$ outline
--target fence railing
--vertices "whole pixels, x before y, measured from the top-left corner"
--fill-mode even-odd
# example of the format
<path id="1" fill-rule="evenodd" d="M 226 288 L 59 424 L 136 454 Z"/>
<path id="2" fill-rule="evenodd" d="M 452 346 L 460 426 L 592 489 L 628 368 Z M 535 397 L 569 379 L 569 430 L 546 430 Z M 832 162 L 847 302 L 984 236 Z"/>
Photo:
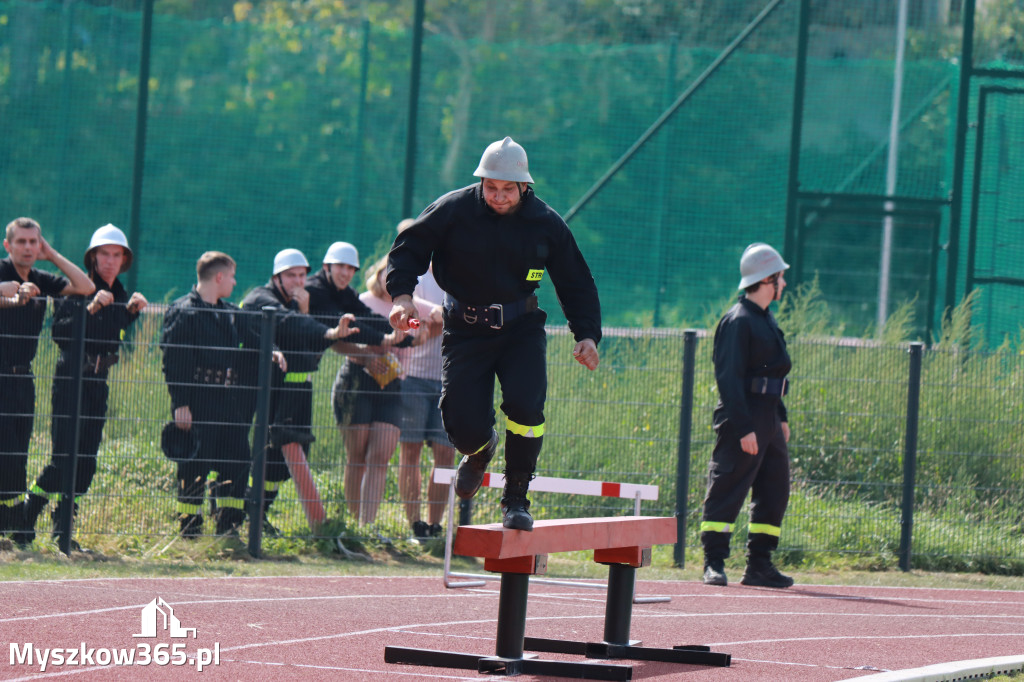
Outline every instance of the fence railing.
<path id="1" fill-rule="evenodd" d="M 847 339 L 797 340 L 790 341 L 793 387 L 786 400 L 791 422 L 792 495 L 779 547 L 782 560 L 799 563 L 805 555 L 819 553 L 860 557 L 865 565 L 1019 573 L 1024 567 L 1024 407 L 1020 398 L 1024 356 L 1010 352 L 981 352 L 907 345 L 893 346 Z M 562 328 L 550 328 L 545 443 L 537 471 L 540 475 L 659 485 L 660 501 L 645 505 L 645 514 L 677 515 L 681 533 L 675 561 L 682 565 L 685 548 L 699 546 L 697 534 L 707 466 L 714 440 L 709 418 L 717 398 L 710 358 L 710 339 L 700 332 L 676 330 L 606 330 L 600 369 L 587 373 L 571 358 L 572 339 Z M 164 312 L 152 306 L 130 331 L 106 380 L 110 396 L 93 481 L 79 502 L 72 533 L 81 542 L 128 553 L 146 551 L 147 541 L 179 534 L 175 464 L 161 452 L 161 430 L 172 415 L 159 344 Z M 347 425 L 338 423 L 332 405 L 335 376 L 345 363 L 344 355 L 326 351 L 312 377 L 312 416 L 308 463 L 327 521 L 312 529 L 292 480 L 282 483 L 266 518 L 284 537 L 313 539 L 338 537 L 410 537 L 410 502 L 398 492 L 398 453 L 392 457 L 373 523 L 360 522 L 349 503 L 360 494 L 345 487 Z M 33 436 L 28 449 L 26 487 L 0 493 L 23 495 L 51 459 L 54 380 L 59 352 L 45 326 L 33 365 L 36 395 Z M 533 511 L 539 518 L 631 514 L 631 501 L 545 493 L 534 501 Z M 247 489 L 251 505 L 263 490 L 260 462 L 271 427 L 265 412 L 254 408 L 247 423 L 254 484 Z M 237 388 L 237 401 L 270 400 L 271 370 L 264 357 L 265 372 Z M 498 521 L 498 491 L 480 490 L 472 509 L 473 522 Z M 259 551 L 266 526 L 249 523 L 249 549 Z M 423 482 L 430 481 L 431 455 L 426 449 L 419 462 Z M 0 388 L 25 377 L 0 366 Z M 49 517 L 40 516 L 37 542 L 45 542 Z M 0 333 L 0 353 L 18 338 L 4 331 Z M 208 514 L 200 533 L 216 533 Z M 5 461 L 19 454 L 3 443 Z M 79 420 L 98 419 L 80 406 Z M 98 380 L 85 369 L 83 384 Z M 743 517 L 736 542 L 743 543 Z M 425 490 L 420 512 L 426 518 Z"/>

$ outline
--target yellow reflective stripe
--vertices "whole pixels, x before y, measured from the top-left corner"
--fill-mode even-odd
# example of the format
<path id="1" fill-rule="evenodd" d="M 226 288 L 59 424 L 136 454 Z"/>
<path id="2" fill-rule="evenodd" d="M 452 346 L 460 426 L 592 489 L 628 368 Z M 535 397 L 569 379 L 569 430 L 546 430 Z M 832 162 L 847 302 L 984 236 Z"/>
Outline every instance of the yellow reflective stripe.
<path id="1" fill-rule="evenodd" d="M 716 532 L 727 533 L 732 531 L 732 524 L 724 522 L 702 521 L 700 527 L 700 532 Z"/>
<path id="2" fill-rule="evenodd" d="M 265 481 L 264 490 L 268 492 L 276 491 L 280 488 L 281 482 L 271 481 Z"/>
<path id="3" fill-rule="evenodd" d="M 765 524 L 759 524 L 751 523 L 749 526 L 749 533 L 756 533 L 769 535 L 779 537 L 781 533 L 781 527 Z"/>
<path id="4" fill-rule="evenodd" d="M 39 485 L 34 483 L 30 488 L 30 492 L 37 495 L 45 498 L 49 498 L 50 494 L 42 489 Z"/>
<path id="5" fill-rule="evenodd" d="M 18 495 L 20 496 L 14 498 L 8 499 L 0 500 L 0 506 L 13 507 L 22 502 L 23 500 L 22 496 Z"/>
<path id="6" fill-rule="evenodd" d="M 510 433 L 524 437 L 531 438 L 542 437 L 544 434 L 544 426 L 543 424 L 532 426 L 521 425 L 511 420 L 507 420 L 506 429 Z"/>
<path id="7" fill-rule="evenodd" d="M 216 498 L 218 508 L 230 508 L 244 510 L 245 501 L 237 498 L 222 497 L 220 498 Z"/>
<path id="8" fill-rule="evenodd" d="M 199 514 L 202 508 L 202 504 L 190 504 L 178 501 L 176 508 L 176 511 L 182 514 L 189 514 L 194 515 Z"/>
<path id="9" fill-rule="evenodd" d="M 309 381 L 312 375 L 311 373 L 297 372 L 287 372 L 284 377 L 284 382 L 289 383 L 305 383 Z"/>

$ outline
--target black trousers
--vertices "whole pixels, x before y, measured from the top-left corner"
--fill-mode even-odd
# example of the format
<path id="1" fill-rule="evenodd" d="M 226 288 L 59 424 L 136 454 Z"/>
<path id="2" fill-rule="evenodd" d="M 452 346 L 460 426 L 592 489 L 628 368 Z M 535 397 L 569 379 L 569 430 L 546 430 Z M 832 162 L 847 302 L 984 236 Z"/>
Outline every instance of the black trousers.
<path id="1" fill-rule="evenodd" d="M 790 489 L 790 464 L 788 451 L 774 403 L 765 401 L 754 410 L 755 428 L 759 449 L 755 456 L 742 451 L 739 441 L 744 434 L 737 433 L 729 422 L 722 424 L 718 431 L 709 471 L 702 521 L 733 524 L 741 510 L 747 494 L 751 495 L 750 522 L 755 528 L 759 525 L 777 528 L 781 526 L 788 504 Z M 770 551 L 777 545 L 778 535 L 756 533 L 758 542 L 769 546 L 757 548 Z"/>
<path id="2" fill-rule="evenodd" d="M 312 379 L 301 382 L 276 381 L 273 387 L 270 398 L 270 418 L 271 440 L 273 442 L 275 426 L 306 434 L 311 434 L 313 395 Z M 266 455 L 266 473 L 265 480 L 269 483 L 279 483 L 290 479 L 291 475 L 284 458 L 281 447 L 269 443 Z M 310 449 L 308 444 L 301 444 L 304 452 L 308 458 Z"/>
<path id="3" fill-rule="evenodd" d="M 501 383 L 501 409 L 512 422 L 529 427 L 543 425 L 547 383 L 546 368 L 546 337 L 543 325 L 547 315 L 538 310 L 526 314 L 501 330 L 478 330 L 460 328 L 458 321 L 449 319 L 447 312 L 442 346 L 442 393 L 440 403 L 443 425 L 455 448 L 465 454 L 474 453 L 489 441 L 495 422 L 495 413 L 493 407 L 495 377 Z M 540 447 L 540 439 L 518 437 L 506 440 L 506 465 L 511 470 L 532 472 Z"/>
<path id="4" fill-rule="evenodd" d="M 26 493 L 28 449 L 32 434 L 34 419 L 35 394 L 34 379 L 31 374 L 10 375 L 6 369 L 0 368 L 0 501 L 13 499 Z"/>
<path id="5" fill-rule="evenodd" d="M 218 472 L 213 494 L 218 498 L 233 498 L 240 501 L 245 499 L 250 467 L 250 452 L 248 436 L 251 425 L 247 417 L 250 388 L 213 385 L 197 389 L 197 399 L 190 409 L 199 444 L 199 450 L 195 459 L 177 464 L 177 500 L 184 505 L 202 506 L 207 481 L 211 472 Z"/>
<path id="6" fill-rule="evenodd" d="M 51 392 L 52 404 L 51 434 L 53 449 L 51 459 L 36 480 L 34 492 L 42 491 L 48 497 L 62 492 L 65 471 L 70 465 L 70 454 L 74 446 L 75 384 L 70 368 L 62 355 L 57 364 Z M 108 407 L 109 389 L 107 382 L 107 371 L 98 374 L 86 371 L 83 377 L 76 464 L 74 496 L 80 496 L 88 491 L 97 469 L 97 453 L 102 440 Z"/>

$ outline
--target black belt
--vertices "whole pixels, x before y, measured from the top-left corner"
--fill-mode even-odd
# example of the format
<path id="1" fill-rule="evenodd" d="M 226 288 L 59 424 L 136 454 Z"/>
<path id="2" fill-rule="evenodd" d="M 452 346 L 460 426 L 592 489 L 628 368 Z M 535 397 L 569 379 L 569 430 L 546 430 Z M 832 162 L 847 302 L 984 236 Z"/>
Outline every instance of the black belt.
<path id="1" fill-rule="evenodd" d="M 105 372 L 112 366 L 119 361 L 119 355 L 116 353 L 100 354 L 96 355 L 85 353 L 84 362 L 83 366 L 84 370 L 97 374 Z"/>
<path id="2" fill-rule="evenodd" d="M 468 325 L 488 327 L 494 329 L 500 329 L 505 325 L 520 316 L 538 309 L 538 301 L 536 295 L 530 295 L 522 299 L 506 303 L 469 305 L 461 302 L 446 294 L 444 298 L 444 308 L 451 315 L 459 318 Z"/>
<path id="3" fill-rule="evenodd" d="M 228 386 L 238 384 L 232 368 L 211 368 L 195 367 L 193 373 L 193 382 L 203 384 L 212 384 Z"/>
<path id="4" fill-rule="evenodd" d="M 751 393 L 768 395 L 785 396 L 788 392 L 790 384 L 787 378 L 755 377 L 750 380 L 749 389 Z"/>
<path id="5" fill-rule="evenodd" d="M 22 365 L 13 365 L 0 369 L 0 375 L 26 375 L 31 374 L 32 371 L 31 364 L 26 364 Z"/>

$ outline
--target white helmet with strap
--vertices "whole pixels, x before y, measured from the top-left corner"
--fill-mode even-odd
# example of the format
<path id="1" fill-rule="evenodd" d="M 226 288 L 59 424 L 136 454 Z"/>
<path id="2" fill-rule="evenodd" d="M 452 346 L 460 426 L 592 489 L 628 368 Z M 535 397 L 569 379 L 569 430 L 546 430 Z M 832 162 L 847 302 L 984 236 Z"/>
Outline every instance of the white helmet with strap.
<path id="1" fill-rule="evenodd" d="M 323 264 L 327 265 L 332 264 L 344 264 L 352 266 L 358 270 L 360 268 L 358 252 L 355 246 L 350 243 L 338 241 L 330 245 L 323 259 Z"/>
<path id="2" fill-rule="evenodd" d="M 474 176 L 482 178 L 523 183 L 533 183 L 534 181 L 529 172 L 527 156 L 523 147 L 506 136 L 503 140 L 497 141 L 489 145 L 484 152 Z"/>
<path id="3" fill-rule="evenodd" d="M 305 267 L 308 274 L 310 268 L 309 263 L 301 251 L 293 248 L 288 248 L 277 253 L 274 258 L 273 267 L 273 275 L 277 275 L 284 271 L 297 266 Z"/>
<path id="4" fill-rule="evenodd" d="M 749 245 L 744 251 L 740 260 L 741 279 L 738 288 L 742 290 L 774 274 L 784 271 L 790 267 L 773 247 L 765 243 L 758 242 Z"/>
<path id="5" fill-rule="evenodd" d="M 91 271 L 95 264 L 95 249 L 107 245 L 114 245 L 124 247 L 124 257 L 120 271 L 122 273 L 128 270 L 132 262 L 133 253 L 129 246 L 125 234 L 117 227 L 109 223 L 94 231 L 84 257 L 84 263 L 87 271 Z"/>

